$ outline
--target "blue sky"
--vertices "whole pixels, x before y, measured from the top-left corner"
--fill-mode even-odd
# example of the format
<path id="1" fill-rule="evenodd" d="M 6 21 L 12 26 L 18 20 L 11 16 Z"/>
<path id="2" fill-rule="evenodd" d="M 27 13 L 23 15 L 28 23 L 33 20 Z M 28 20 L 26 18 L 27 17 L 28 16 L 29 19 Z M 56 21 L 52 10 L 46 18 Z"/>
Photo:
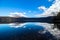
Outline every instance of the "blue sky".
<path id="1" fill-rule="evenodd" d="M 52 4 L 54 0 L 48 1 L 50 0 L 0 0 L 0 16 L 5 16 L 10 14 L 8 13 L 15 12 L 25 12 L 27 16 L 31 16 L 42 13 L 44 11 L 37 8 L 41 6 L 46 6 L 44 7 L 49 8 Z"/>

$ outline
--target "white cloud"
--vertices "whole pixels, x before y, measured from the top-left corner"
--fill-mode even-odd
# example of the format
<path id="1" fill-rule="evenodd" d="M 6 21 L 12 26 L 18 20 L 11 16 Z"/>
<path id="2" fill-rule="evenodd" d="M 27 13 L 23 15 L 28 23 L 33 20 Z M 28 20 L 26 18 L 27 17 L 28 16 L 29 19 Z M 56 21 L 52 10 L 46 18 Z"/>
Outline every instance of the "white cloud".
<path id="1" fill-rule="evenodd" d="M 25 14 L 27 13 L 23 12 L 25 13 L 17 12 L 11 13 L 13 12 L 11 12 L 9 16 L 12 17 L 27 17 Z"/>
<path id="2" fill-rule="evenodd" d="M 54 4 L 53 4 L 45 11 L 41 14 L 34 15 L 37 17 L 43 17 L 52 16 L 56 15 L 55 16 L 58 14 L 56 13 L 60 11 L 60 0 L 55 0 Z"/>
<path id="3" fill-rule="evenodd" d="M 41 6 L 37 8 L 40 10 L 44 10 L 44 11 L 48 9 L 44 6 Z"/>
<path id="4" fill-rule="evenodd" d="M 48 0 L 50 2 L 53 0 Z"/>
<path id="5" fill-rule="evenodd" d="M 47 0 L 50 1 L 52 0 Z"/>

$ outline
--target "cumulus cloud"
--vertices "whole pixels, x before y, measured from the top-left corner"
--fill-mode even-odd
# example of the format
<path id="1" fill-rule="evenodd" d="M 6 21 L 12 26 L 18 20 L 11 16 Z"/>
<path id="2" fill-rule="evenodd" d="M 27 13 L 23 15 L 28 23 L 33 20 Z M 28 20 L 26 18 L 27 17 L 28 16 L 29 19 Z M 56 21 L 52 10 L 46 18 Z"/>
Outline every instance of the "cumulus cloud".
<path id="1" fill-rule="evenodd" d="M 53 0 L 48 0 L 50 2 Z"/>
<path id="2" fill-rule="evenodd" d="M 27 13 L 23 12 L 25 13 L 17 12 L 11 12 L 9 16 L 12 17 L 27 17 L 25 14 Z"/>
<path id="3" fill-rule="evenodd" d="M 34 15 L 37 17 L 43 17 L 52 16 L 56 16 L 58 14 L 56 13 L 60 11 L 60 0 L 55 0 L 53 4 L 45 11 L 41 14 Z"/>
<path id="4" fill-rule="evenodd" d="M 39 10 L 43 10 L 44 11 L 48 9 L 44 6 L 42 6 L 38 7 Z"/>

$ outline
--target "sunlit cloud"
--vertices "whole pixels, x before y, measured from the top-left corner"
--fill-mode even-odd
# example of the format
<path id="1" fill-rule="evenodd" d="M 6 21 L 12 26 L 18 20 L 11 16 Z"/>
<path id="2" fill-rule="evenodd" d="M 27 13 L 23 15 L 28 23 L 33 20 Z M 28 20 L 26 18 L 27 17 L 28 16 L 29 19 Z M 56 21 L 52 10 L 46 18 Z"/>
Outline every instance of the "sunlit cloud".
<path id="1" fill-rule="evenodd" d="M 44 6 L 41 6 L 37 8 L 40 10 L 46 11 L 48 9 Z"/>
<path id="2" fill-rule="evenodd" d="M 54 0 L 48 0 L 50 2 Z"/>
<path id="3" fill-rule="evenodd" d="M 21 13 L 22 12 L 12 12 L 8 15 L 11 17 L 28 17 L 24 14 L 27 14 L 25 12 Z"/>
<path id="4" fill-rule="evenodd" d="M 53 4 L 45 11 L 41 14 L 34 15 L 37 17 L 43 17 L 52 16 L 56 16 L 58 14 L 56 13 L 60 11 L 60 0 L 55 0 Z"/>

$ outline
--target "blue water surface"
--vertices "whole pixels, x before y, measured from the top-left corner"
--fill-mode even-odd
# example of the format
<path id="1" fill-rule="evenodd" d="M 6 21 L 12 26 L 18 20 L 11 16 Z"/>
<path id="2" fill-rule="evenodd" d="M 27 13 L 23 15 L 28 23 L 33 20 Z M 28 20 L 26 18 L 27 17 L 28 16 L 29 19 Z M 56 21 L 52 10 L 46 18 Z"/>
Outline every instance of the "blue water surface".
<path id="1" fill-rule="evenodd" d="M 51 40 L 49 39 L 54 40 L 56 40 L 54 36 L 49 32 L 47 31 L 46 33 L 42 33 L 42 34 L 38 32 L 41 31 L 41 32 L 44 31 L 44 28 L 41 26 L 36 25 L 32 24 L 28 24 L 24 26 L 27 26 L 24 28 L 23 29 L 24 25 L 23 27 L 15 28 L 11 27 L 7 25 L 0 25 L 0 40 Z"/>

